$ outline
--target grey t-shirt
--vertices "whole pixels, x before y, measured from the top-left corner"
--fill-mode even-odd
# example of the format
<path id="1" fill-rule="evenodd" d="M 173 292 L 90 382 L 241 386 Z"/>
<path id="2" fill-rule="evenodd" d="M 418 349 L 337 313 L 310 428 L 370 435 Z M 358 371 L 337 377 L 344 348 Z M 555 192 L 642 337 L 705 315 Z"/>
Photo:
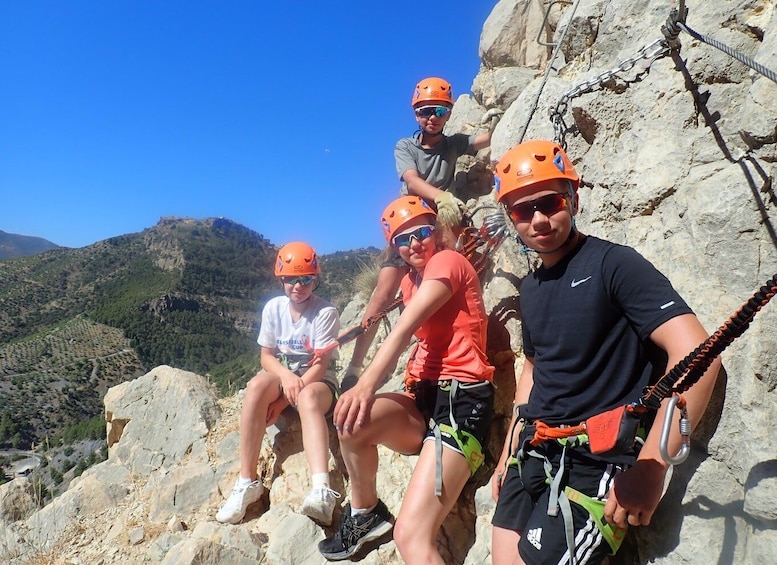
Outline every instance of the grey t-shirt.
<path id="1" fill-rule="evenodd" d="M 459 157 L 465 154 L 474 142 L 476 135 L 468 135 L 460 133 L 449 136 L 444 136 L 443 140 L 430 149 L 422 148 L 419 135 L 403 138 L 398 141 L 394 151 L 397 173 L 401 181 L 404 173 L 409 170 L 416 170 L 420 177 L 434 186 L 443 190 L 449 190 L 453 184 L 456 162 Z M 401 191 L 402 195 L 409 194 L 404 180 Z"/>

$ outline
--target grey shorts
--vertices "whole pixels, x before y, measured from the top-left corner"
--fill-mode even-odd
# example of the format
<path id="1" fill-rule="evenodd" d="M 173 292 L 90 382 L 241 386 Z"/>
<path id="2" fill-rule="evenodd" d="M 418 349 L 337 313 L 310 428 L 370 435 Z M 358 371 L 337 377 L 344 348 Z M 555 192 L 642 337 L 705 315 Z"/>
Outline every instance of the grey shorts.
<path id="1" fill-rule="evenodd" d="M 322 382 L 328 386 L 332 391 L 335 402 L 339 398 L 340 392 L 339 382 L 337 376 L 337 361 L 333 359 L 328 366 L 323 379 Z M 305 368 L 294 372 L 299 376 L 302 377 L 307 370 L 307 368 Z"/>

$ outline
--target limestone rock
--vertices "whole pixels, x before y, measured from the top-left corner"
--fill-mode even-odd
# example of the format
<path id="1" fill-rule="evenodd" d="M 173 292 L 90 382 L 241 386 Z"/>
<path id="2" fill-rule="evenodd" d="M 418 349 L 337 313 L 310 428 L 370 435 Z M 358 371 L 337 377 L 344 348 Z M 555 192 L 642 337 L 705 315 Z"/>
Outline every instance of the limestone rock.
<path id="1" fill-rule="evenodd" d="M 547 3 L 534 0 L 499 0 L 484 25 L 480 43 L 481 69 L 473 83 L 474 97 L 460 96 L 449 126 L 473 133 L 488 107 L 506 110 L 493 135 L 490 151 L 463 162 L 456 188 L 472 210 L 494 206 L 489 165 L 522 139 L 561 137 L 582 179 L 577 225 L 585 233 L 633 246 L 665 273 L 711 332 L 725 322 L 777 269 L 777 105 L 777 85 L 713 48 L 681 32 L 678 52 L 653 58 L 641 50 L 660 37 L 670 4 L 619 0 L 580 0 L 572 17 L 572 3 Z M 245 522 L 235 526 L 218 525 L 213 517 L 238 474 L 238 419 L 243 395 L 216 400 L 203 377 L 168 367 L 157 367 L 145 376 L 110 390 L 105 399 L 110 459 L 88 470 L 51 504 L 27 516 L 22 482 L 0 487 L 23 495 L 20 504 L 1 503 L 0 562 L 159 563 L 323 563 L 315 544 L 337 527 L 321 528 L 296 512 L 310 484 L 296 416 L 291 412 L 262 439 L 260 471 L 268 492 L 249 509 Z M 722 563 L 777 563 L 776 468 L 770 423 L 777 421 L 777 303 L 766 304 L 743 335 L 723 353 L 724 367 L 705 418 L 695 422 L 691 458 L 674 469 L 651 525 L 640 529 L 610 564 L 641 563 L 707 565 L 711 557 Z M 492 500 L 488 478 L 507 431 L 516 376 L 522 362 L 518 294 L 521 281 L 538 262 L 511 236 L 493 256 L 485 278 L 484 297 L 489 316 L 489 355 L 496 368 L 497 400 L 486 465 L 467 486 L 440 533 L 441 550 L 447 563 L 477 565 L 490 562 Z M 726 43 L 776 70 L 777 19 L 774 0 L 691 2 L 688 23 L 694 30 Z M 397 515 L 415 459 L 379 449 L 378 491 L 391 512 Z M 330 475 L 347 502 L 348 480 L 334 433 L 330 428 Z M 394 542 L 388 540 L 360 556 L 364 565 L 402 563 Z M 358 323 L 366 301 L 361 296 L 343 312 L 343 328 Z M 382 390 L 398 389 L 407 358 L 405 354 Z M 551 46 L 537 44 L 538 35 L 547 43 L 561 43 L 554 61 Z M 587 82 L 592 86 L 571 96 L 576 87 Z M 386 332 L 386 325 L 379 332 L 371 354 Z M 141 528 L 144 538 L 130 537 Z M 347 360 L 351 345 L 340 353 Z M 335 510 L 335 525 L 343 507 Z"/>
<path id="2" fill-rule="evenodd" d="M 111 455 L 116 457 L 132 470 L 151 471 L 170 464 L 185 456 L 205 461 L 204 438 L 218 416 L 214 393 L 202 378 L 192 373 L 161 365 L 142 377 L 122 384 L 109 390 L 104 401 Z"/>
<path id="3" fill-rule="evenodd" d="M 12 523 L 22 519 L 35 510 L 38 506 L 35 500 L 35 486 L 25 477 L 20 477 L 0 486 L 0 525 Z"/>
<path id="4" fill-rule="evenodd" d="M 546 42 L 553 36 L 549 28 L 543 29 L 544 8 L 541 3 L 531 0 L 500 0 L 485 22 L 481 35 L 479 50 L 479 56 L 487 68 L 510 67 L 524 67 L 537 68 L 544 64 L 550 54 L 550 47 L 537 44 L 536 37 L 541 36 Z"/>

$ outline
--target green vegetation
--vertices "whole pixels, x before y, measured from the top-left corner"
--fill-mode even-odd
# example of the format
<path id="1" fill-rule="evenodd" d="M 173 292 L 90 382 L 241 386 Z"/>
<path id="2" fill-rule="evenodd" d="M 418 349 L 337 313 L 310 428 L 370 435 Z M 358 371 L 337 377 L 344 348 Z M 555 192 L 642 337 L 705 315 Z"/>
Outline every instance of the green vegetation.
<path id="1" fill-rule="evenodd" d="M 361 273 L 374 271 L 374 277 L 370 291 L 374 288 L 374 284 L 377 279 L 377 272 L 380 264 L 381 250 L 374 247 L 334 253 L 322 257 L 322 269 L 321 284 L 315 293 L 329 300 L 341 311 L 353 297 L 356 293 L 363 290 L 359 286 Z"/>
<path id="2" fill-rule="evenodd" d="M 33 336 L 0 346 L 0 419 L 0 445 L 26 449 L 48 437 L 60 439 L 63 428 L 72 423 L 78 424 L 102 412 L 102 397 L 109 387 L 144 373 L 143 365 L 120 330 L 92 322 L 82 316 L 59 324 L 45 332 L 36 332 Z"/>
<path id="3" fill-rule="evenodd" d="M 42 238 L 12 234 L 0 230 L 0 260 L 36 254 L 52 249 L 57 248 L 57 245 Z"/>
<path id="4" fill-rule="evenodd" d="M 225 219 L 200 220 L 163 218 L 156 226 L 140 233 L 120 236 L 80 249 L 58 249 L 32 256 L 0 261 L 0 446 L 28 449 L 48 437 L 54 446 L 103 433 L 102 398 L 109 387 L 143 374 L 153 367 L 164 364 L 206 375 L 221 393 L 234 393 L 259 369 L 257 338 L 261 309 L 267 300 L 281 291 L 272 271 L 277 248 L 256 232 Z M 369 264 L 380 252 L 375 248 L 323 255 L 321 283 L 316 293 L 342 308 L 354 293 L 353 280 L 361 265 Z"/>

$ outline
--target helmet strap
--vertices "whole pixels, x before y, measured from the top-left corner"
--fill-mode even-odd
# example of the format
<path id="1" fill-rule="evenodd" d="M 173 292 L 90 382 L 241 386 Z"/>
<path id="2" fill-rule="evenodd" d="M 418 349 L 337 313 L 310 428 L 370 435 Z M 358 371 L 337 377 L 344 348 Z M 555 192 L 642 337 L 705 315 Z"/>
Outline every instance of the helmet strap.
<path id="1" fill-rule="evenodd" d="M 534 251 L 526 245 L 523 241 L 520 236 L 516 234 L 515 237 L 517 243 L 521 246 L 521 250 L 520 250 L 522 254 L 529 254 L 527 253 Z"/>

